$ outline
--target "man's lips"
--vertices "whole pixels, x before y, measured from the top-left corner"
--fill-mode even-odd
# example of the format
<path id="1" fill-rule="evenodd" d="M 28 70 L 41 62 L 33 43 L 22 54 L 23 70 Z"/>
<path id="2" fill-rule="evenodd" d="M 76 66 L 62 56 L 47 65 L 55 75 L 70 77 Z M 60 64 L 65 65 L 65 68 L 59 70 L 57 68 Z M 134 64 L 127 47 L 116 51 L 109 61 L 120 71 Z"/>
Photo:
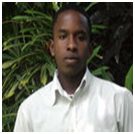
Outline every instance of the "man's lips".
<path id="1" fill-rule="evenodd" d="M 72 64 L 78 62 L 79 58 L 75 56 L 68 56 L 64 58 L 67 63 L 71 63 Z"/>

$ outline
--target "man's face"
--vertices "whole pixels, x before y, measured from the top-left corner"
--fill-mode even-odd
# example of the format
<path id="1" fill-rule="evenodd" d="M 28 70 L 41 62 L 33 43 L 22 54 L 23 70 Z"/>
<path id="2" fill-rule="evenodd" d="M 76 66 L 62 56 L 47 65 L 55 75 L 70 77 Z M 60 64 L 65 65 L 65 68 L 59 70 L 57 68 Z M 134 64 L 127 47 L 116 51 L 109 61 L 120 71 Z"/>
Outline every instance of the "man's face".
<path id="1" fill-rule="evenodd" d="M 73 76 L 77 75 L 86 68 L 86 62 L 90 54 L 89 42 L 88 25 L 86 17 L 84 16 L 80 13 L 76 11 L 72 10 L 68 10 L 59 14 L 59 15 L 55 24 L 53 32 L 54 35 L 52 43 L 50 46 L 51 53 L 55 58 L 58 70 L 58 72 L 68 76 Z"/>

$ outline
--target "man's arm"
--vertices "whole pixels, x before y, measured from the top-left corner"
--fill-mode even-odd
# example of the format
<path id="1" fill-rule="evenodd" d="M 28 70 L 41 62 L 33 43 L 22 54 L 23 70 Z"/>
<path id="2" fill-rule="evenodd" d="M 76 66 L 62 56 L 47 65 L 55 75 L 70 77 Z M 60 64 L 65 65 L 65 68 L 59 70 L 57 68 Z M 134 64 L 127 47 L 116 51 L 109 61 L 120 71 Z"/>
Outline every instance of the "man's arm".
<path id="1" fill-rule="evenodd" d="M 20 106 L 18 111 L 16 120 L 14 128 L 14 132 L 31 132 L 32 131 L 31 126 L 29 119 L 28 113 L 22 103 L 21 106 Z"/>
<path id="2" fill-rule="evenodd" d="M 120 101 L 115 103 L 119 104 L 117 106 L 117 110 L 119 111 L 117 111 L 118 127 L 120 132 L 132 132 L 133 130 L 133 97 L 131 93 L 132 92 L 130 92 L 127 90 L 125 91 L 120 95 L 119 94 L 119 98 L 118 99 L 116 99 Z"/>

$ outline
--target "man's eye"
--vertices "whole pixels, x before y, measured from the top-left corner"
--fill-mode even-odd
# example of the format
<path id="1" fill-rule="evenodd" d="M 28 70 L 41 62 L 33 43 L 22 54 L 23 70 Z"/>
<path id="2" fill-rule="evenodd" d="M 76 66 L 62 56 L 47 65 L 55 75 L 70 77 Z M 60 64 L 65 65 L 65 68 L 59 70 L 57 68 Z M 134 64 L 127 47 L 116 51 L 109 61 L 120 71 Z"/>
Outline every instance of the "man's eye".
<path id="1" fill-rule="evenodd" d="M 62 40 L 66 38 L 66 34 L 61 34 L 60 36 L 59 34 L 59 39 L 63 39 Z"/>
<path id="2" fill-rule="evenodd" d="M 86 40 L 86 38 L 83 34 L 79 34 L 78 37 L 79 40 L 82 41 Z"/>

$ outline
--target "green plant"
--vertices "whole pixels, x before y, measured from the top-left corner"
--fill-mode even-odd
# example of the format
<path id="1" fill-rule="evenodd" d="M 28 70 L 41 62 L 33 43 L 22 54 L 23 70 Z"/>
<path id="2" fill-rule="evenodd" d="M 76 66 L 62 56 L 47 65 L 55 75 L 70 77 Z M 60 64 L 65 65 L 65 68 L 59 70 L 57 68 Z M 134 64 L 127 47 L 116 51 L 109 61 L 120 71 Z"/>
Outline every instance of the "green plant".
<path id="1" fill-rule="evenodd" d="M 35 10 L 32 8 L 29 9 L 29 5 L 28 5 L 24 3 L 18 3 L 16 8 L 20 7 L 20 4 L 24 6 L 25 10 L 24 8 L 20 14 L 17 14 L 9 19 L 9 23 L 3 22 L 3 27 L 8 27 L 10 23 L 12 24 L 11 31 L 10 30 L 6 32 L 3 36 L 3 62 L 2 66 L 3 72 L 3 89 L 2 93 L 3 107 L 3 131 L 12 131 L 15 120 L 16 114 L 18 107 L 23 100 L 33 92 L 50 81 L 53 75 L 53 73 L 55 69 L 55 64 L 49 53 L 48 48 L 48 42 L 51 37 L 52 33 L 51 28 L 52 19 L 51 15 L 47 13 L 47 14 L 42 13 L 40 8 L 36 7 L 37 9 Z M 16 11 L 18 11 L 17 8 Z"/>

